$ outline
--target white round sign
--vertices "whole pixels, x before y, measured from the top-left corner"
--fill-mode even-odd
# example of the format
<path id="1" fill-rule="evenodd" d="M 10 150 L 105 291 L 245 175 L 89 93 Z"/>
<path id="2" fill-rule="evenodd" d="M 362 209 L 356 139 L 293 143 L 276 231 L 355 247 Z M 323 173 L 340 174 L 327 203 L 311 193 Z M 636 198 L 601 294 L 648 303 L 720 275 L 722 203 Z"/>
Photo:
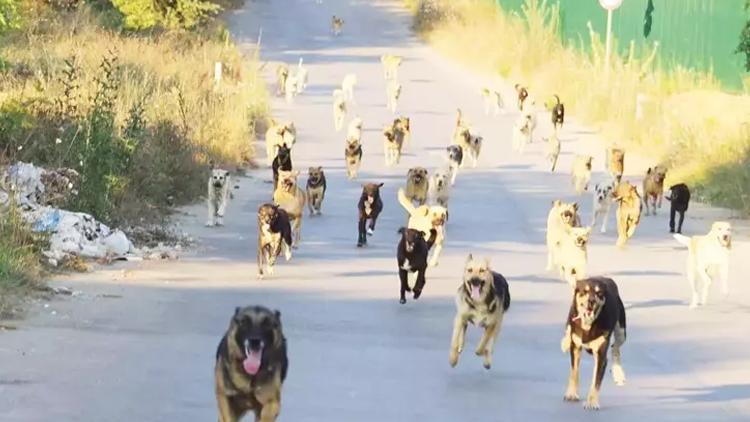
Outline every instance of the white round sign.
<path id="1" fill-rule="evenodd" d="M 609 11 L 615 10 L 616 9 L 620 7 L 623 1 L 624 0 L 599 0 L 600 6 Z"/>

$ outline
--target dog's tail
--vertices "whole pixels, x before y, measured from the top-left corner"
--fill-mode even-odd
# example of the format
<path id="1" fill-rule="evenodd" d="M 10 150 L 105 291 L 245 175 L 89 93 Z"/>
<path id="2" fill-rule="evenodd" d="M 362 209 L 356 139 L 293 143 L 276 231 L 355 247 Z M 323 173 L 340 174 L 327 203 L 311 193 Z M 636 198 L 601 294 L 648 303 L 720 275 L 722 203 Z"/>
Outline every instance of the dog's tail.
<path id="1" fill-rule="evenodd" d="M 398 193 L 398 198 L 399 202 L 405 209 L 408 213 L 410 215 L 412 215 L 416 210 L 416 209 L 413 204 L 407 197 L 403 188 L 399 188 Z"/>
<path id="2" fill-rule="evenodd" d="M 689 248 L 691 243 L 691 242 L 690 238 L 681 234 L 674 234 L 673 237 L 680 243 L 685 246 Z"/>
<path id="3" fill-rule="evenodd" d="M 554 94 L 553 97 L 554 97 L 556 101 L 556 105 L 560 105 L 561 103 L 559 96 L 556 94 Z"/>
<path id="4" fill-rule="evenodd" d="M 557 155 L 556 153 L 553 157 L 552 165 L 551 167 L 551 171 L 553 172 L 555 171 L 559 156 L 559 151 Z"/>
<path id="5" fill-rule="evenodd" d="M 301 69 L 303 64 L 303 59 L 301 56 L 298 63 L 298 69 Z"/>

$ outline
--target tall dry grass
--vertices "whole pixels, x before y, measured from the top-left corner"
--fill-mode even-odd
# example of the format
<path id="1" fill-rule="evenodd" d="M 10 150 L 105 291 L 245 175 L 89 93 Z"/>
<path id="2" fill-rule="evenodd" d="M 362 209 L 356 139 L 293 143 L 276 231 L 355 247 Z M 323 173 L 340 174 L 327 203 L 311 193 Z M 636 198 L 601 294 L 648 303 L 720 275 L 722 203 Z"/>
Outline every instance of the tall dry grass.
<path id="1" fill-rule="evenodd" d="M 511 13 L 487 0 L 406 0 L 406 4 L 415 14 L 415 28 L 442 52 L 476 68 L 528 86 L 537 99 L 544 101 L 557 93 L 564 101 L 569 113 L 602 130 L 607 142 L 644 153 L 656 162 L 662 162 L 672 166 L 669 181 L 685 181 L 695 186 L 699 197 L 717 204 L 750 211 L 750 183 L 739 183 L 750 178 L 747 122 L 750 122 L 750 97 L 722 93 L 720 84 L 712 75 L 680 67 L 665 70 L 658 59 L 658 43 L 640 48 L 633 43 L 627 46 L 625 55 L 613 54 L 609 68 L 605 68 L 603 37 L 589 27 L 590 49 L 564 45 L 559 38 L 559 10 L 556 2 L 545 0 L 525 0 L 521 13 Z M 641 118 L 636 116 L 637 99 L 644 98 Z M 620 51 L 616 44 L 612 51 Z"/>

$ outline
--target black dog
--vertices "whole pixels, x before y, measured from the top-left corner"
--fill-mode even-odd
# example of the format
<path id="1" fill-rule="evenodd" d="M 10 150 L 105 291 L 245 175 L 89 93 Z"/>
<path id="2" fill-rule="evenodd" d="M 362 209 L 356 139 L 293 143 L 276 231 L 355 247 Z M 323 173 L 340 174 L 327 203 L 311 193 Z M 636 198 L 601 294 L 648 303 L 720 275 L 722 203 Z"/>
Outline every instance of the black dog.
<path id="1" fill-rule="evenodd" d="M 558 95 L 554 95 L 556 100 L 556 104 L 552 107 L 551 114 L 551 120 L 555 130 L 561 128 L 564 122 L 565 111 L 564 104 L 561 103 Z"/>
<path id="2" fill-rule="evenodd" d="M 675 217 L 676 213 L 679 213 L 679 221 L 676 232 L 681 234 L 685 213 L 688 209 L 690 198 L 690 189 L 683 182 L 669 187 L 670 193 L 666 198 L 671 201 L 670 212 L 670 233 L 675 233 Z"/>
<path id="3" fill-rule="evenodd" d="M 278 178 L 279 170 L 289 171 L 293 170 L 291 155 L 291 149 L 285 144 L 283 144 L 278 147 L 277 154 L 272 163 L 274 189 L 276 189 Z"/>
<path id="4" fill-rule="evenodd" d="M 374 232 L 376 221 L 383 208 L 383 204 L 379 194 L 379 190 L 383 183 L 376 184 L 374 183 L 363 184 L 363 190 L 358 205 L 359 212 L 358 233 L 358 241 L 357 246 L 360 247 L 367 245 L 367 235 L 372 235 Z M 365 228 L 368 218 L 370 221 L 369 227 Z"/>
<path id="5" fill-rule="evenodd" d="M 408 229 L 401 227 L 398 232 L 402 235 L 397 250 L 397 259 L 399 271 L 400 285 L 400 304 L 406 304 L 405 293 L 411 290 L 408 284 L 408 272 L 417 272 L 417 279 L 413 291 L 413 296 L 415 300 L 419 298 L 426 282 L 425 275 L 427 267 L 427 259 L 429 250 L 433 245 L 435 241 L 437 233 L 435 229 L 431 229 L 429 240 L 425 241 L 423 232 L 415 229 Z"/>

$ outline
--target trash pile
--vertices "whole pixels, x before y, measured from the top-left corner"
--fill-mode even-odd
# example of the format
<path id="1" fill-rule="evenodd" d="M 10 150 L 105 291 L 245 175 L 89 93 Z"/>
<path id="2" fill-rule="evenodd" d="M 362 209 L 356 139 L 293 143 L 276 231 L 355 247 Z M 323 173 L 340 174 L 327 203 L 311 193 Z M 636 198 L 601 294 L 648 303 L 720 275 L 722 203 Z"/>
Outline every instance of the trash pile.
<path id="1" fill-rule="evenodd" d="M 76 257 L 106 260 L 177 259 L 177 252 L 162 244 L 155 248 L 146 247 L 142 250 L 137 249 L 122 230 L 111 228 L 85 213 L 67 211 L 58 207 L 79 192 L 75 188 L 80 179 L 79 175 L 75 170 L 64 168 L 53 170 L 47 170 L 29 163 L 18 162 L 3 169 L 0 173 L 0 207 L 6 207 L 12 203 L 16 205 L 25 221 L 30 224 L 33 231 L 49 233 L 49 249 L 42 253 L 53 267 L 72 257 Z"/>

